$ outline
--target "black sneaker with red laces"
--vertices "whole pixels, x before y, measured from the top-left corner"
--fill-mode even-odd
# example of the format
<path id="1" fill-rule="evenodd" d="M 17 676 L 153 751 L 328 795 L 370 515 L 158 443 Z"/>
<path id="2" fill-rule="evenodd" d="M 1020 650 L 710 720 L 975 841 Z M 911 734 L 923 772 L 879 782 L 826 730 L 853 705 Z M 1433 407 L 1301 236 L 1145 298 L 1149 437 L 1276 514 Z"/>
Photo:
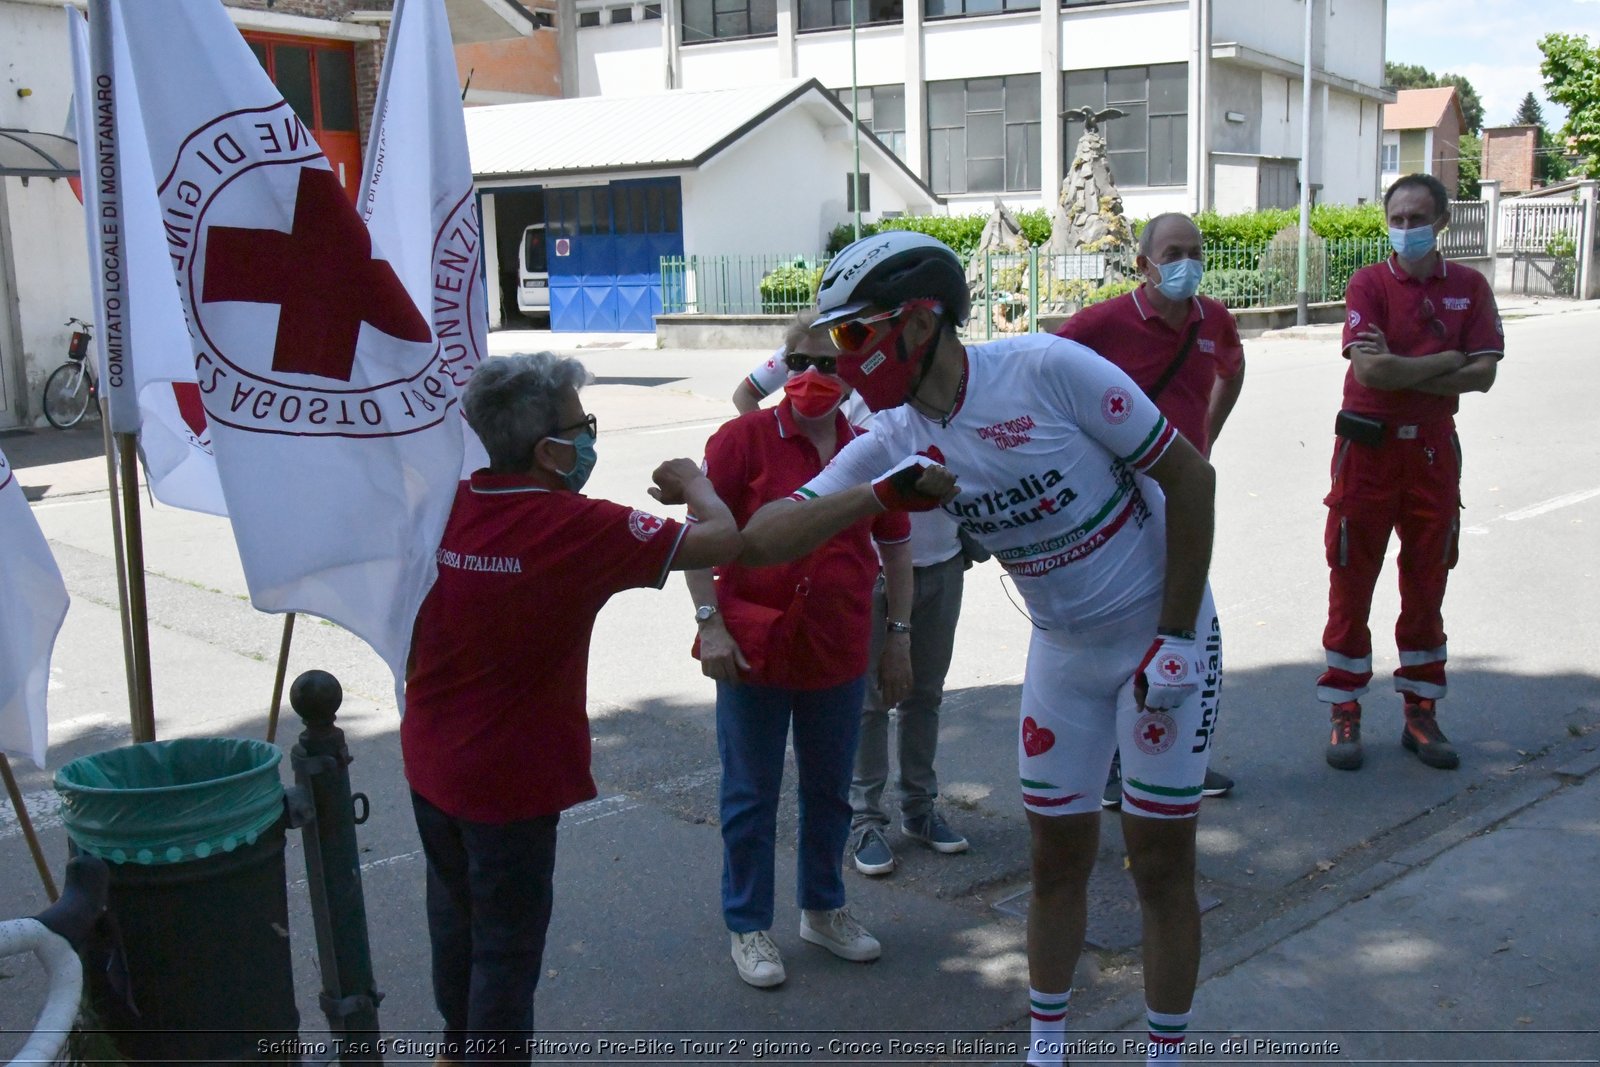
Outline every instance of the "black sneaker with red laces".
<path id="1" fill-rule="evenodd" d="M 1406 722 L 1401 741 L 1404 748 L 1416 754 L 1421 762 L 1431 767 L 1442 769 L 1456 769 L 1459 764 L 1459 754 L 1436 723 L 1435 700 L 1424 698 L 1406 701 L 1405 712 Z"/>
<path id="2" fill-rule="evenodd" d="M 1327 763 L 1336 769 L 1355 770 L 1362 766 L 1364 756 L 1360 736 L 1360 704 L 1354 700 L 1331 705 L 1331 733 L 1325 756 Z"/>

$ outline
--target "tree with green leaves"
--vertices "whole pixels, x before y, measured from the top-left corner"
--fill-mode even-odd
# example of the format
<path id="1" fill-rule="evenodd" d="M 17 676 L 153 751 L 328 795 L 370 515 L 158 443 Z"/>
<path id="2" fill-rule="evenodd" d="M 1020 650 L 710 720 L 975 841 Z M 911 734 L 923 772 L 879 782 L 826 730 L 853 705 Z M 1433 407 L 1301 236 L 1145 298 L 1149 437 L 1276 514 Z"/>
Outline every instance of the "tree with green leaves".
<path id="1" fill-rule="evenodd" d="M 1482 165 L 1482 142 L 1479 136 L 1469 133 L 1463 133 L 1460 138 L 1458 148 L 1458 190 L 1456 195 L 1461 199 L 1472 200 L 1478 199 L 1481 193 Z"/>
<path id="2" fill-rule="evenodd" d="M 1538 46 L 1544 57 L 1540 70 L 1545 82 L 1546 97 L 1567 109 L 1568 118 L 1559 135 L 1574 139 L 1581 159 L 1580 168 L 1588 176 L 1600 175 L 1600 49 L 1590 43 L 1586 36 L 1552 33 L 1540 38 Z"/>
<path id="3" fill-rule="evenodd" d="M 1397 89 L 1434 88 L 1452 86 L 1457 89 L 1467 133 L 1480 134 L 1483 125 L 1484 111 L 1480 97 L 1468 79 L 1462 75 L 1450 74 L 1436 75 L 1419 65 L 1389 62 L 1385 66 L 1385 78 L 1387 84 Z"/>

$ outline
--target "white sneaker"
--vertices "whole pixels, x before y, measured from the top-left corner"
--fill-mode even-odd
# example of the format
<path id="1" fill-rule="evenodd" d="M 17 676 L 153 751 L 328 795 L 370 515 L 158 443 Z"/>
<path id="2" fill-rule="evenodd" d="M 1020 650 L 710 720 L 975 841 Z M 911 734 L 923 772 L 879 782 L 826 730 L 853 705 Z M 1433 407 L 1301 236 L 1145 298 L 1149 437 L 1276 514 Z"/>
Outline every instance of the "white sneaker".
<path id="1" fill-rule="evenodd" d="M 881 954 L 881 945 L 850 913 L 846 907 L 822 911 L 803 910 L 799 933 L 803 940 L 822 947 L 843 959 L 859 962 L 876 960 Z"/>
<path id="2" fill-rule="evenodd" d="M 761 988 L 773 987 L 785 982 L 786 974 L 779 950 L 766 931 L 755 931 L 747 933 L 730 932 L 731 954 L 741 979 L 750 985 Z"/>

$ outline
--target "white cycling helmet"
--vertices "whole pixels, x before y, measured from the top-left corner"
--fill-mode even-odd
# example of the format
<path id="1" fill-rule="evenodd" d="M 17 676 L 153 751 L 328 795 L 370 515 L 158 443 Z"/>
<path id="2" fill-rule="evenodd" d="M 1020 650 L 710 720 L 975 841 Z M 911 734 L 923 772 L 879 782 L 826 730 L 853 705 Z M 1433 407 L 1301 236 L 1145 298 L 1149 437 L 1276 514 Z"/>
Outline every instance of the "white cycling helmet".
<path id="1" fill-rule="evenodd" d="M 958 325 L 966 321 L 971 306 L 964 270 L 958 257 L 946 244 L 926 235 L 908 230 L 888 230 L 853 242 L 832 259 L 822 277 L 817 296 L 818 317 L 815 326 L 826 327 L 850 319 L 869 307 L 892 309 L 912 299 L 928 299 L 940 302 L 948 319 Z"/>

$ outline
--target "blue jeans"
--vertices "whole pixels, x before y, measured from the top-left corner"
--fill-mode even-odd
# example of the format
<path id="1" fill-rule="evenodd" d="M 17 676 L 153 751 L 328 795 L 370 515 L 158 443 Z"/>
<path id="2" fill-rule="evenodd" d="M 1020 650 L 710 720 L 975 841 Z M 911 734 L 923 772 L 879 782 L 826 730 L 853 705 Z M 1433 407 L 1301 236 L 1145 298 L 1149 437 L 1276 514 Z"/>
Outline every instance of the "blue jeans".
<path id="1" fill-rule="evenodd" d="M 500 824 L 484 824 L 453 818 L 413 792 L 413 808 L 427 863 L 426 905 L 432 954 L 432 976 L 436 1006 L 445 1020 L 445 1039 L 457 1059 L 531 1061 L 521 1039 L 534 1028 L 534 999 L 551 911 L 558 814 Z M 463 1056 L 460 1051 L 467 1039 L 476 1039 Z"/>
<path id="2" fill-rule="evenodd" d="M 720 813 L 724 852 L 722 902 L 726 927 L 737 934 L 769 929 L 773 922 L 776 827 L 786 744 L 791 720 L 799 787 L 797 904 L 805 910 L 829 910 L 845 905 L 842 862 L 851 820 L 849 790 L 865 684 L 861 678 L 824 690 L 806 691 L 717 682 L 717 737 L 722 766 Z"/>

